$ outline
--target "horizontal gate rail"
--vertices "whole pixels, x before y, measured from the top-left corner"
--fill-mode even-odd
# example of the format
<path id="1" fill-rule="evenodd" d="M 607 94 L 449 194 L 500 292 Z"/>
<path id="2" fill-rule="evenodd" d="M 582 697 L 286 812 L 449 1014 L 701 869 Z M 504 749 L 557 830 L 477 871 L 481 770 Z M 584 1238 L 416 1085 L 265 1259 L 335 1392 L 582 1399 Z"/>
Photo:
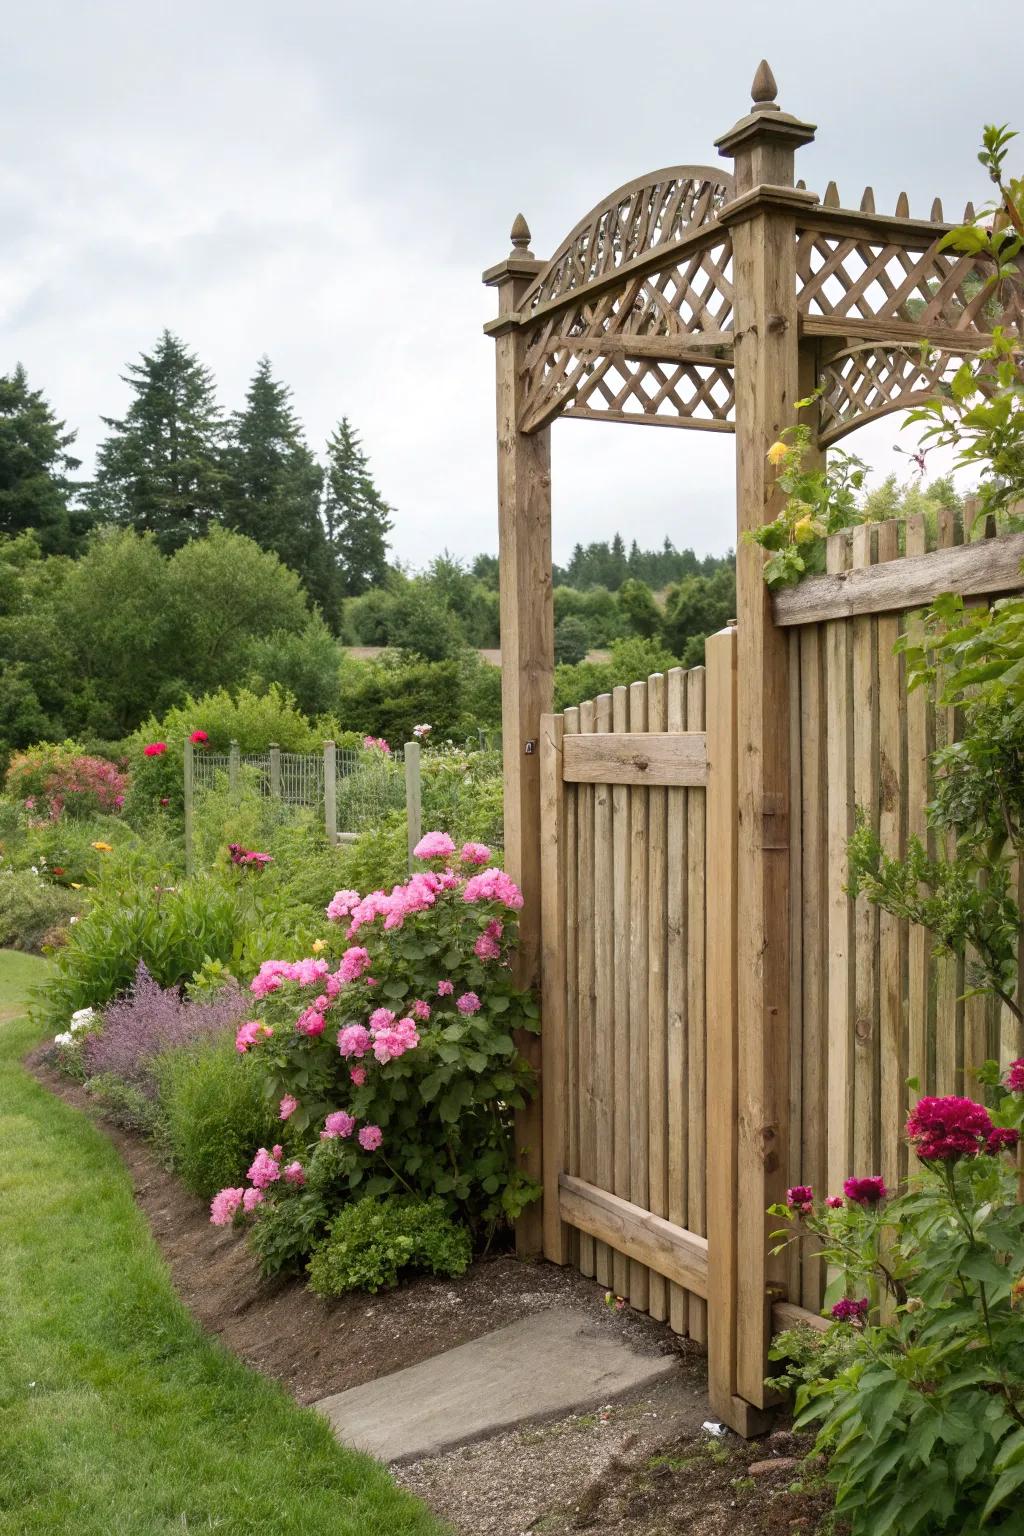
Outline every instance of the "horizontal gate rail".
<path id="1" fill-rule="evenodd" d="M 707 783 L 707 753 L 705 732 L 693 732 L 625 733 L 603 732 L 566 736 L 563 745 L 563 778 L 565 782 L 576 783 L 702 787 Z"/>
<path id="2" fill-rule="evenodd" d="M 614 1194 L 599 1189 L 583 1180 L 563 1173 L 559 1178 L 559 1208 L 562 1220 L 604 1242 L 702 1298 L 707 1297 L 708 1239 L 680 1227 Z"/>
<path id="3" fill-rule="evenodd" d="M 931 602 L 942 593 L 953 591 L 966 598 L 988 596 L 1020 591 L 1022 583 L 1021 567 L 1024 562 L 1024 534 L 1011 534 L 881 563 L 807 578 L 798 586 L 775 593 L 772 601 L 775 624 L 787 627 L 886 612 L 904 612 Z"/>

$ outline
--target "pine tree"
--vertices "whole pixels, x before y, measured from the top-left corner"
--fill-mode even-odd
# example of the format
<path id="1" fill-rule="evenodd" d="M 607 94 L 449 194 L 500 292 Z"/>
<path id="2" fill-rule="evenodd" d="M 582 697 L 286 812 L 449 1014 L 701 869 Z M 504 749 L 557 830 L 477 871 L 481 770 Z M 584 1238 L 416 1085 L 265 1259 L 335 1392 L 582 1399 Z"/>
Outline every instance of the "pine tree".
<path id="1" fill-rule="evenodd" d="M 344 416 L 327 443 L 327 465 L 324 483 L 323 518 L 327 536 L 338 571 L 343 596 L 355 596 L 383 582 L 387 571 L 387 535 L 393 526 L 389 516 L 391 509 L 379 494 L 367 466 L 367 456 L 362 452 L 358 435 Z"/>
<path id="2" fill-rule="evenodd" d="M 84 511 L 70 507 L 75 488 L 69 477 L 81 462 L 67 453 L 77 434 L 65 431 L 65 423 L 57 418 L 40 390 L 30 390 L 25 369 L 19 363 L 12 374 L 0 376 L 0 534 L 13 535 L 32 529 L 43 554 L 75 554 L 90 520 Z"/>
<path id="3" fill-rule="evenodd" d="M 97 516 L 143 532 L 154 532 L 162 552 L 171 553 L 223 517 L 224 495 L 222 464 L 223 428 L 211 375 L 177 337 L 165 329 L 151 354 L 142 353 L 140 363 L 129 364 L 125 378 L 135 395 L 123 419 L 102 418 L 111 432 L 98 451 L 96 478 L 88 499 Z"/>
<path id="4" fill-rule="evenodd" d="M 308 592 L 321 606 L 330 624 L 336 619 L 337 587 L 331 551 L 319 514 L 323 473 L 305 442 L 300 425 L 290 405 L 290 389 L 273 378 L 269 358 L 261 358 L 247 392 L 245 409 L 232 415 L 226 459 L 228 478 L 227 521 L 234 530 L 248 536 L 264 549 L 272 551 L 301 578 Z"/>

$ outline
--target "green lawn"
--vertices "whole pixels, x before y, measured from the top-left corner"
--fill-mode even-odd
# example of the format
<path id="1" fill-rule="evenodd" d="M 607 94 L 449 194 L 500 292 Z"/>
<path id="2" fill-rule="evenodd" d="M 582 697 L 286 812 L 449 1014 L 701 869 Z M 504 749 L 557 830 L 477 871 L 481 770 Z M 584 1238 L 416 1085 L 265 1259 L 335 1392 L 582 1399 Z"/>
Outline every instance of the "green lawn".
<path id="1" fill-rule="evenodd" d="M 51 1097 L 19 1067 L 20 1058 L 40 1039 L 40 1029 L 21 1018 L 28 990 L 44 976 L 45 961 L 0 951 L 0 1536 L 151 1536 L 213 1531 L 229 1536 L 439 1536 L 444 1529 L 423 1507 L 399 1490 L 381 1465 L 337 1446 L 326 1424 L 202 1334 L 171 1290 L 170 1278 L 133 1199 L 128 1177 L 110 1143 L 81 1114 Z"/>

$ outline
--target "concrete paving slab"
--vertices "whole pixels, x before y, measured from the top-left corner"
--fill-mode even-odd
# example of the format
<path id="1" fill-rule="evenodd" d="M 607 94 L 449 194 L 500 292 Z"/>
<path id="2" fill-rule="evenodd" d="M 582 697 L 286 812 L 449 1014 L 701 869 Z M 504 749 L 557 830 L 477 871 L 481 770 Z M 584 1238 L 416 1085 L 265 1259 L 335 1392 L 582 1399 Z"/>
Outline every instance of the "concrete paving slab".
<path id="1" fill-rule="evenodd" d="M 401 1371 L 321 1400 L 314 1406 L 328 1418 L 339 1440 L 389 1463 L 421 1458 L 516 1425 L 594 1408 L 670 1374 L 675 1368 L 673 1357 L 639 1353 L 589 1315 L 576 1309 L 558 1308 L 523 1319 Z"/>

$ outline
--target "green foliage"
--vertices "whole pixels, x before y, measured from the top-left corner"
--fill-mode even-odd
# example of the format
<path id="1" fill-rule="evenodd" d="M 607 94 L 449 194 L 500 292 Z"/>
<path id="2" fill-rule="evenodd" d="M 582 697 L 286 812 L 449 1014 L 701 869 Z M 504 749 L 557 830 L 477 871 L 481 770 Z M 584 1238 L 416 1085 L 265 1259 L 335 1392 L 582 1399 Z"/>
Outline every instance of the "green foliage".
<path id="1" fill-rule="evenodd" d="M 687 577 L 667 592 L 663 629 L 663 643 L 688 666 L 704 665 L 704 643 L 707 637 L 725 627 L 736 614 L 735 570 L 733 565 L 724 565 L 710 576 L 700 574 Z"/>
<path id="2" fill-rule="evenodd" d="M 110 1072 L 88 1078 L 86 1090 L 99 1106 L 106 1118 L 122 1129 L 134 1134 L 149 1138 L 159 1136 L 161 1131 L 161 1118 L 158 1104 L 136 1084 L 128 1082 Z M 78 1074 L 84 1073 L 79 1052 L 78 1057 Z M 67 1064 L 62 1061 L 62 1070 L 67 1070 Z"/>
<path id="3" fill-rule="evenodd" d="M 272 1108 L 264 1097 L 258 1072 L 251 1058 L 239 1059 L 231 1035 L 164 1053 L 153 1064 L 159 1107 L 160 1144 L 172 1168 L 192 1192 L 208 1200 L 222 1187 L 241 1185 L 256 1147 L 273 1142 L 281 1127 Z"/>
<path id="4" fill-rule="evenodd" d="M 110 433 L 98 450 L 95 481 L 87 499 L 95 515 L 141 532 L 154 534 L 162 551 L 168 554 L 207 529 L 219 514 L 223 495 L 222 457 L 223 426 L 215 399 L 212 376 L 179 339 L 165 329 L 151 354 L 141 354 L 141 362 L 128 364 L 125 380 L 134 394 L 125 417 L 119 420 L 103 417 Z"/>
<path id="5" fill-rule="evenodd" d="M 256 693 L 245 687 L 230 690 L 225 687 L 198 697 L 190 697 L 158 717 L 151 714 L 141 722 L 135 738 L 140 744 L 161 739 L 169 744 L 168 758 L 176 755 L 179 780 L 184 740 L 196 729 L 206 730 L 209 739 L 207 750 L 225 753 L 233 739 L 238 742 L 241 754 L 264 752 L 272 741 L 288 752 L 310 752 L 321 748 L 324 739 L 311 721 L 301 713 L 293 698 L 273 683 L 264 693 Z"/>
<path id="6" fill-rule="evenodd" d="M 663 616 L 648 585 L 634 577 L 630 577 L 619 588 L 618 603 L 629 633 L 651 640 L 661 635 Z"/>
<path id="7" fill-rule="evenodd" d="M 584 660 L 590 648 L 589 632 L 586 624 L 581 618 L 567 617 L 557 624 L 554 634 L 554 653 L 556 664 L 574 666 Z"/>
<path id="8" fill-rule="evenodd" d="M 861 460 L 840 450 L 830 450 L 824 468 L 806 468 L 805 461 L 812 450 L 811 429 L 802 423 L 784 429 L 779 440 L 768 449 L 768 460 L 779 468 L 777 486 L 788 497 L 783 508 L 773 521 L 743 536 L 770 552 L 763 569 L 765 582 L 772 588 L 794 584 L 810 573 L 822 572 L 825 567 L 825 543 L 830 535 L 865 521 L 864 509 L 857 500 L 868 470 Z M 810 399 L 797 402 L 798 410 L 812 404 Z"/>
<path id="9" fill-rule="evenodd" d="M 383 583 L 386 573 L 387 534 L 391 530 L 390 509 L 376 490 L 359 437 L 344 416 L 327 442 L 322 513 L 326 535 L 336 568 L 338 591 L 341 596 L 353 596 Z"/>
<path id="10" fill-rule="evenodd" d="M 7 769 L 6 786 L 7 793 L 20 800 L 38 817 L 79 819 L 117 810 L 123 800 L 125 785 L 123 774 L 108 760 L 87 755 L 72 741 L 59 744 L 42 743 L 16 756 Z"/>
<path id="11" fill-rule="evenodd" d="M 30 390 L 25 369 L 19 363 L 11 374 L 0 375 L 0 536 L 16 535 L 32 529 L 44 554 L 75 554 L 88 523 L 87 515 L 70 507 L 74 487 L 69 477 L 81 464 L 68 452 L 77 433 L 65 431 L 65 423 L 57 419 L 41 391 Z"/>
<path id="12" fill-rule="evenodd" d="M 591 647 L 604 647 L 610 645 L 614 639 L 622 637 L 627 630 L 627 618 L 619 597 L 604 587 L 594 587 L 582 590 L 567 586 L 555 586 L 553 594 L 554 617 L 556 628 L 569 619 L 579 620 L 585 625 Z"/>
<path id="13" fill-rule="evenodd" d="M 272 686 L 293 698 L 298 709 L 307 716 L 339 714 L 341 706 L 341 681 L 342 653 L 337 642 L 319 615 L 311 615 L 302 631 L 278 630 L 263 638 L 249 640 L 245 654 L 245 676 L 241 679 L 254 694 L 265 694 Z"/>
<path id="14" fill-rule="evenodd" d="M 448 1216 L 440 1199 L 420 1200 L 394 1196 L 384 1199 L 362 1199 L 342 1209 L 332 1221 L 323 1241 L 315 1249 L 309 1264 L 310 1288 L 323 1297 L 335 1297 L 352 1290 L 375 1291 L 396 1286 L 401 1272 L 420 1271 L 455 1276 L 462 1274 L 470 1263 L 472 1251 L 469 1231 Z"/>
<path id="15" fill-rule="evenodd" d="M 805 1234 L 816 1236 L 835 1277 L 825 1300 L 866 1297 L 867 1318 L 839 1324 L 849 1349 L 849 1362 L 834 1374 L 802 1384 L 797 1393 L 798 1427 L 820 1421 L 816 1450 L 827 1458 L 825 1476 L 837 1488 L 836 1513 L 849 1522 L 852 1536 L 967 1536 L 991 1529 L 1017 1530 L 1018 1491 L 1024 1482 L 1024 1335 L 1015 1303 L 1024 1262 L 1024 1207 L 1016 1202 L 1016 1173 L 1005 1157 L 948 1153 L 924 1166 L 922 1176 L 899 1198 L 862 1206 L 850 1199 L 838 1210 L 816 1208 L 812 1214 L 773 1207 Z M 995 1118 L 1021 1121 L 1020 1101 Z"/>
<path id="16" fill-rule="evenodd" d="M 81 903 L 76 893 L 56 885 L 29 869 L 17 871 L 0 865 L 0 947 L 38 952 L 48 933 L 66 925 L 70 917 L 77 914 Z"/>
<path id="17" fill-rule="evenodd" d="M 466 731 L 463 673 L 457 660 L 435 661 L 407 659 L 394 652 L 386 653 L 373 663 L 346 669 L 343 674 L 340 713 L 348 728 L 385 738 L 395 746 L 409 740 L 416 723 L 430 722 L 439 736 L 458 736 Z"/>
<path id="18" fill-rule="evenodd" d="M 582 662 L 575 666 L 556 666 L 554 685 L 554 708 L 560 710 L 577 705 L 583 700 L 594 698 L 599 694 L 679 665 L 678 659 L 670 653 L 660 641 L 628 638 L 613 642 L 611 660 L 607 662 Z"/>
<path id="19" fill-rule="evenodd" d="M 855 1346 L 852 1330 L 848 1326 L 833 1324 L 823 1332 L 804 1323 L 774 1335 L 767 1355 L 770 1361 L 781 1365 L 781 1369 L 770 1375 L 765 1381 L 773 1390 L 794 1394 L 807 1385 L 834 1379 L 850 1362 Z"/>

